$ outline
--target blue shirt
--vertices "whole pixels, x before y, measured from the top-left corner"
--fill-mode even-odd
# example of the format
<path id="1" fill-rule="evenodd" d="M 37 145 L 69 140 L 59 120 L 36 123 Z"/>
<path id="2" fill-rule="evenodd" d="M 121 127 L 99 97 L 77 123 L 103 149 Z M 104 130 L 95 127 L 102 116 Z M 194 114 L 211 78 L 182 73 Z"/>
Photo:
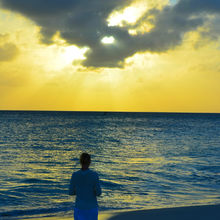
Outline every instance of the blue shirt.
<path id="1" fill-rule="evenodd" d="M 69 195 L 76 195 L 75 206 L 76 208 L 81 209 L 88 209 L 97 208 L 98 206 L 97 199 L 96 197 L 101 195 L 101 189 L 99 181 L 99 178 L 97 173 L 89 169 L 85 170 L 80 170 L 76 172 L 73 173 L 72 176 L 70 183 L 69 190 Z"/>

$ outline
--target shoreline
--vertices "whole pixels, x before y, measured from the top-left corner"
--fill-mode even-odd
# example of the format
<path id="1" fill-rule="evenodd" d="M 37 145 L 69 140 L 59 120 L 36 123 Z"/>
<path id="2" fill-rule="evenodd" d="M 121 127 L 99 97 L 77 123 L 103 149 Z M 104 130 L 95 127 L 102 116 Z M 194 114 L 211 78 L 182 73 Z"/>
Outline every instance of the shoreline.
<path id="1" fill-rule="evenodd" d="M 215 204 L 217 205 L 205 205 L 195 206 L 177 207 L 171 208 L 149 209 L 140 210 L 128 211 L 111 211 L 101 212 L 100 211 L 98 220 L 135 220 L 133 219 L 140 220 L 194 220 L 219 220 L 220 218 L 220 204 Z M 35 218 L 33 219 L 40 220 L 73 220 L 73 217 L 44 217 L 40 218 Z"/>

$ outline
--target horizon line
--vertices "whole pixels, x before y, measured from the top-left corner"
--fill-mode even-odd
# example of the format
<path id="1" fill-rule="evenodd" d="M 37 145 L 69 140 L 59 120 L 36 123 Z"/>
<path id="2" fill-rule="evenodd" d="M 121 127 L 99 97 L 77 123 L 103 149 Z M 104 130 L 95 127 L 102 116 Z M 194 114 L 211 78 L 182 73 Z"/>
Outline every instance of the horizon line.
<path id="1" fill-rule="evenodd" d="M 186 112 L 180 112 L 172 111 L 174 112 L 158 111 L 153 112 L 151 111 L 106 111 L 96 110 L 98 111 L 92 110 L 58 110 L 14 110 L 0 109 L 0 112 L 56 112 L 79 113 L 140 113 L 157 114 L 220 114 L 220 112 Z"/>

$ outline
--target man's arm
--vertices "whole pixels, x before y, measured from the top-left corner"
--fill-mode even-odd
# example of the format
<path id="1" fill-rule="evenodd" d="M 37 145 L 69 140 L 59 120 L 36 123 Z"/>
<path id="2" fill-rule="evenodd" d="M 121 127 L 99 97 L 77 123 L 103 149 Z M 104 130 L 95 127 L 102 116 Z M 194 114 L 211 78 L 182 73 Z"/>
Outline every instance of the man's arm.
<path id="1" fill-rule="evenodd" d="M 70 181 L 69 190 L 69 195 L 76 195 L 75 184 L 74 178 L 74 174 L 73 174 Z"/>
<path id="2" fill-rule="evenodd" d="M 100 185 L 100 183 L 99 178 L 97 173 L 96 177 L 95 186 L 95 194 L 96 196 L 100 196 L 102 192 Z"/>

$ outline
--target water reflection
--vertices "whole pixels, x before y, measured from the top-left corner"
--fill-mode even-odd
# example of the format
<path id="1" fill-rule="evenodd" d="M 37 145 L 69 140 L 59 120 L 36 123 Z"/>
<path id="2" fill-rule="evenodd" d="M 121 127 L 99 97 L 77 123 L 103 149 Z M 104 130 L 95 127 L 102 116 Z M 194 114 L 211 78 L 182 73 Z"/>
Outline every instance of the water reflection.
<path id="1" fill-rule="evenodd" d="M 56 207 L 59 211 L 69 206 L 69 214 L 72 210 L 72 202 L 67 193 L 70 175 L 73 171 L 79 169 L 78 157 L 82 151 L 86 151 L 92 155 L 92 167 L 99 173 L 103 188 L 103 194 L 99 202 L 101 210 L 112 209 L 131 209 L 189 205 L 194 204 L 215 203 L 220 201 L 219 195 L 220 171 L 220 126 L 213 127 L 213 119 L 201 117 L 194 118 L 189 116 L 163 115 L 158 116 L 138 114 L 131 115 L 115 114 L 104 115 L 96 113 L 74 114 L 43 113 L 39 114 L 23 113 L 12 113 L 1 118 L 0 139 L 1 154 L 0 159 L 0 182 L 1 186 L 0 199 L 11 201 L 0 205 L 1 211 L 6 210 L 39 208 L 37 209 Z M 220 122 L 219 116 L 214 119 Z"/>

